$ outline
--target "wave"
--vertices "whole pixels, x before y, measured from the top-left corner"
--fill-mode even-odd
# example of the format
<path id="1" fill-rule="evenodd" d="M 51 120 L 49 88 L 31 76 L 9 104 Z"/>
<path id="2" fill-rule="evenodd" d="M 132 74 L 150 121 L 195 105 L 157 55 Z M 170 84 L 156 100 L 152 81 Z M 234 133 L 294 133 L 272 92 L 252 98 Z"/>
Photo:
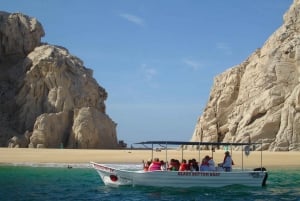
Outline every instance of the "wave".
<path id="1" fill-rule="evenodd" d="M 89 163 L 37 163 L 23 162 L 21 163 L 11 163 L 7 164 L 3 163 L 2 165 L 0 162 L 0 166 L 20 166 L 37 167 L 46 167 L 65 168 L 92 168 L 91 164 Z M 118 169 L 122 169 L 135 170 L 142 169 L 142 164 L 104 164 Z"/>

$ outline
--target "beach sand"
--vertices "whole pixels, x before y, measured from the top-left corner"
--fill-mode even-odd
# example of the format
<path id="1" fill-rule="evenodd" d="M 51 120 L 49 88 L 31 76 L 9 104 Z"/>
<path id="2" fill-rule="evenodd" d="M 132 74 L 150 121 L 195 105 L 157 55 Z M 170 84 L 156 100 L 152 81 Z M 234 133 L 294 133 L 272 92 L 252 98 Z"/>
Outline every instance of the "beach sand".
<path id="1" fill-rule="evenodd" d="M 56 163 L 70 164 L 79 163 L 88 163 L 91 161 L 102 163 L 115 163 L 119 164 L 130 163 L 140 163 L 144 160 L 152 159 L 152 154 L 151 150 L 133 150 L 129 149 L 113 150 L 96 150 L 74 149 L 43 149 L 21 148 L 0 148 L 0 164 L 33 164 Z M 268 169 L 281 168 L 281 169 L 294 168 L 300 168 L 300 152 L 275 152 L 263 151 L 262 153 L 259 151 L 250 152 L 250 156 L 246 156 L 242 151 L 232 151 L 232 157 L 236 168 L 253 168 L 261 166 L 261 154 L 262 156 L 262 166 Z M 183 152 L 183 158 L 188 160 L 194 158 L 199 161 L 199 151 L 181 150 L 168 150 L 167 155 L 165 150 L 160 151 L 153 151 L 153 157 L 157 157 L 161 160 L 164 160 L 173 158 L 181 160 Z M 213 156 L 216 164 L 222 162 L 224 155 L 224 151 L 218 150 L 214 152 L 201 150 L 200 155 L 200 159 L 207 155 Z"/>

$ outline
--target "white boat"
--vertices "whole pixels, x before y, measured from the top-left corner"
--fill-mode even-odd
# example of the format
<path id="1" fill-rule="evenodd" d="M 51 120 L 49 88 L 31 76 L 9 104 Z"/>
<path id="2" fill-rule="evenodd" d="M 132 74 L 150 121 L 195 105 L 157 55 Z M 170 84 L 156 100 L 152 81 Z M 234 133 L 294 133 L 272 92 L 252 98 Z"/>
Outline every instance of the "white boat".
<path id="1" fill-rule="evenodd" d="M 261 167 L 251 170 L 244 170 L 244 168 L 228 172 L 222 171 L 176 171 L 162 170 L 152 171 L 119 169 L 102 164 L 91 162 L 92 167 L 97 171 L 105 185 L 112 186 L 144 186 L 167 187 L 177 187 L 181 188 L 198 187 L 220 187 L 232 185 L 259 186 L 265 186 L 268 174 L 265 168 Z M 137 143 L 138 144 L 152 144 L 152 152 L 153 150 L 153 144 L 160 144 L 166 145 L 166 153 L 167 151 L 167 145 L 183 145 L 228 146 L 241 146 L 243 147 L 255 144 L 243 143 L 214 143 L 198 142 L 152 141 Z"/>

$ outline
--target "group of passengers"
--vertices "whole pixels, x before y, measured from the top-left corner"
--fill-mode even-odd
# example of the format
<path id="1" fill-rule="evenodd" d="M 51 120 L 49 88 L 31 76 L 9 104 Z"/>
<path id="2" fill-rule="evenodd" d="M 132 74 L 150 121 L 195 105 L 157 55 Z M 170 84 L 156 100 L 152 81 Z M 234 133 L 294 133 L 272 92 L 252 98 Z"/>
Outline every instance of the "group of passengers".
<path id="1" fill-rule="evenodd" d="M 153 160 L 149 160 L 145 163 L 144 164 L 144 171 L 168 170 L 173 171 L 215 171 L 217 170 L 213 158 L 207 155 L 202 159 L 202 160 L 201 164 L 196 161 L 196 159 L 187 160 L 189 161 L 187 162 L 184 158 L 181 163 L 176 159 L 171 159 L 169 164 L 163 161 L 164 160 L 159 160 L 159 158 L 154 158 Z M 226 150 L 225 155 L 223 162 L 218 164 L 218 166 L 223 168 L 224 170 L 228 172 L 232 170 L 232 168 L 233 162 L 229 152 L 227 151 Z"/>
<path id="2" fill-rule="evenodd" d="M 151 161 L 152 160 L 148 160 L 145 164 L 144 162 L 144 170 L 147 171 L 163 170 L 178 171 L 199 171 L 199 169 L 198 162 L 195 160 L 197 159 L 192 159 L 187 162 L 184 158 L 181 163 L 176 159 L 171 159 L 169 163 L 164 162 L 163 160 L 159 160 L 159 158 L 155 158 Z"/>

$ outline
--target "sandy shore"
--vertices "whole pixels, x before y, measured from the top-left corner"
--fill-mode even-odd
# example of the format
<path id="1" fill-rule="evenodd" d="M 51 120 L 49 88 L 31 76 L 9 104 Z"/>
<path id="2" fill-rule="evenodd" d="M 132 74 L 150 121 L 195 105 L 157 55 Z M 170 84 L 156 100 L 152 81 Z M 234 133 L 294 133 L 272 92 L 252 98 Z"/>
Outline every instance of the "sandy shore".
<path id="1" fill-rule="evenodd" d="M 152 152 L 149 150 L 89 150 L 67 149 L 40 149 L 6 148 L 0 148 L 0 164 L 14 164 L 61 163 L 69 164 L 76 163 L 88 163 L 91 161 L 103 163 L 141 163 L 142 160 L 146 160 L 152 157 Z M 280 168 L 284 169 L 291 168 L 300 168 L 300 152 L 270 152 L 264 151 L 262 154 L 262 165 L 268 169 Z M 249 168 L 260 167 L 261 163 L 261 152 L 251 152 L 249 156 L 245 156 L 245 154 L 240 151 L 233 151 L 232 156 L 236 167 L 242 167 Z M 181 160 L 182 156 L 182 150 L 170 150 L 166 153 L 164 150 L 159 152 L 153 151 L 153 157 L 158 157 L 163 160 L 174 158 Z M 199 160 L 199 151 L 193 151 L 185 150 L 182 157 L 188 160 L 194 158 Z M 224 151 L 216 150 L 218 151 L 213 152 L 213 157 L 216 163 L 222 162 L 224 155 Z M 206 155 L 212 155 L 212 152 L 208 151 L 200 151 L 200 158 L 202 158 Z"/>

